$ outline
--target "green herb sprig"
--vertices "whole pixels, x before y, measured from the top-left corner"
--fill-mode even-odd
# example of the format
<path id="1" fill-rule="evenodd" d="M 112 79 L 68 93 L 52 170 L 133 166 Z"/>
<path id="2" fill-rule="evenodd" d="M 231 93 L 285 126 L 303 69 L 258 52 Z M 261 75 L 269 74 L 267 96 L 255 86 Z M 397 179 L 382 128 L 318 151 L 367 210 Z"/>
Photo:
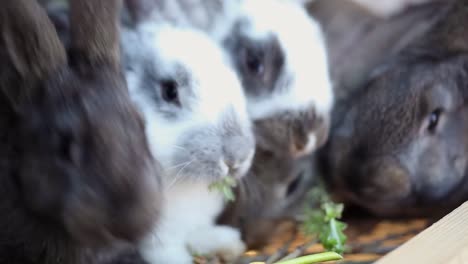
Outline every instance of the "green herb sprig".
<path id="1" fill-rule="evenodd" d="M 329 196 L 324 187 L 320 186 L 311 190 L 311 198 L 319 203 L 318 208 L 306 208 L 305 219 L 303 223 L 303 230 L 306 235 L 317 236 L 320 242 L 326 250 L 335 252 L 339 254 L 343 254 L 346 247 L 345 245 L 347 238 L 344 232 L 347 226 L 344 222 L 340 221 L 344 207 L 343 204 L 334 203 Z"/>
<path id="2" fill-rule="evenodd" d="M 324 262 L 339 260 L 343 258 L 342 256 L 335 252 L 323 252 L 325 253 L 321 253 L 304 256 L 289 260 L 278 262 L 274 264 L 310 264 Z"/>
<path id="3" fill-rule="evenodd" d="M 209 191 L 211 191 L 215 190 L 221 192 L 226 200 L 229 201 L 235 201 L 235 195 L 233 190 L 237 185 L 236 179 L 230 176 L 227 176 L 222 179 L 218 181 L 211 183 L 208 187 Z"/>

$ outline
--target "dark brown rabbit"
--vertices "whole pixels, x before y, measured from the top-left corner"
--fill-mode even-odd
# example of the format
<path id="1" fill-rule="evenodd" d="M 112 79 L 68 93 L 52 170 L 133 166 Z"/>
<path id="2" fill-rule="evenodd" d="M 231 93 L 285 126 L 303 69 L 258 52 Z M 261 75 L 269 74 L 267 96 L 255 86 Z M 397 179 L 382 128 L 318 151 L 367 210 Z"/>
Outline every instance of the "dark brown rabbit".
<path id="1" fill-rule="evenodd" d="M 218 220 L 219 222 L 233 226 L 241 230 L 243 239 L 249 248 L 259 248 L 268 243 L 271 238 L 275 235 L 275 230 L 280 222 L 287 220 L 293 220 L 302 213 L 305 205 L 305 199 L 308 191 L 316 182 L 313 172 L 313 168 L 310 155 L 298 158 L 294 158 L 288 155 L 280 156 L 272 152 L 257 148 L 252 168 L 236 190 L 236 200 L 232 203 L 230 203 Z"/>
<path id="2" fill-rule="evenodd" d="M 120 71 L 118 17 L 122 1 L 71 0 L 71 44 L 68 53 L 61 43 L 54 28 L 43 9 L 34 0 L 4 0 L 0 9 L 0 110 L 0 182 L 0 263 L 19 264 L 55 264 L 96 263 L 107 258 L 113 250 L 139 240 L 156 223 L 160 199 L 158 167 L 149 152 L 142 119 L 130 101 L 124 77 Z"/>
<path id="3" fill-rule="evenodd" d="M 379 215 L 393 216 L 441 213 L 451 209 L 468 198 L 468 138 L 468 89 L 468 1 L 464 0 L 440 2 L 440 19 L 423 37 L 417 40 L 397 55 L 393 56 L 370 76 L 370 80 L 335 110 L 333 127 L 329 143 L 321 154 L 324 171 L 333 187 L 341 197 L 350 202 L 362 206 Z"/>

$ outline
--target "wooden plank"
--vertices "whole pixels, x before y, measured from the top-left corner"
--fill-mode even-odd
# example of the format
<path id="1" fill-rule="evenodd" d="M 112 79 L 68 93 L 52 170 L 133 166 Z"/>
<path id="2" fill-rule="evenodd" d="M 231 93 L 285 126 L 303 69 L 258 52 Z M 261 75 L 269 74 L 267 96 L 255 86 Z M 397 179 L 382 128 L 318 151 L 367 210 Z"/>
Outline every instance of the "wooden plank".
<path id="1" fill-rule="evenodd" d="M 468 263 L 468 201 L 461 206 L 416 236 L 395 250 L 379 260 L 376 264 L 414 263 L 435 264 L 440 264 L 444 263 L 451 264 L 455 264 Z"/>

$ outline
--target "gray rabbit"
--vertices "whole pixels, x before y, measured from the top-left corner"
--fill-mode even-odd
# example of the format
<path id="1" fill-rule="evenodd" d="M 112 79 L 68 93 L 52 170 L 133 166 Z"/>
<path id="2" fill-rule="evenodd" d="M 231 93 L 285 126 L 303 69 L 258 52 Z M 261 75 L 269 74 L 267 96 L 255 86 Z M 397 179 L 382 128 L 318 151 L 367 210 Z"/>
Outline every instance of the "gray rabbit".
<path id="1" fill-rule="evenodd" d="M 387 216 L 439 213 L 450 209 L 468 199 L 467 160 L 468 147 L 466 137 L 468 125 L 468 109 L 466 105 L 468 78 L 468 34 L 466 26 L 468 15 L 468 1 L 462 0 L 440 2 L 438 20 L 426 34 L 389 59 L 369 75 L 369 80 L 334 110 L 334 123 L 329 143 L 321 153 L 320 158 L 323 170 L 332 187 L 344 200 L 364 207 L 376 214 Z"/>
<path id="2" fill-rule="evenodd" d="M 64 264 L 97 263 L 112 257 L 115 252 L 139 240 L 154 227 L 158 219 L 161 189 L 159 167 L 151 155 L 145 135 L 145 127 L 142 117 L 131 101 L 123 75 L 120 69 L 118 17 L 121 1 L 71 0 L 71 40 L 69 49 L 65 49 L 45 11 L 35 0 L 5 0 L 0 11 L 0 60 L 2 64 L 0 71 L 0 122 L 1 130 L 0 163 L 1 177 L 0 212 L 0 263 L 19 264 Z"/>

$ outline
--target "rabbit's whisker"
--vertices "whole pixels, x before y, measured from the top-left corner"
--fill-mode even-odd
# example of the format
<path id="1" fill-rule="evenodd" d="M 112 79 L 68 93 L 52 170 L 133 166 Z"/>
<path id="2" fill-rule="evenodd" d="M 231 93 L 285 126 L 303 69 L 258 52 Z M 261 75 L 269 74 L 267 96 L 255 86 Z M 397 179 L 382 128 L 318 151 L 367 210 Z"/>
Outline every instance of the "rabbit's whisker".
<path id="1" fill-rule="evenodd" d="M 182 178 L 181 174 L 184 169 L 195 161 L 197 159 L 191 159 L 193 160 L 183 163 L 185 164 L 176 174 L 173 180 L 167 187 L 168 188 L 170 188 Z M 180 163 L 179 166 L 181 165 Z"/>

